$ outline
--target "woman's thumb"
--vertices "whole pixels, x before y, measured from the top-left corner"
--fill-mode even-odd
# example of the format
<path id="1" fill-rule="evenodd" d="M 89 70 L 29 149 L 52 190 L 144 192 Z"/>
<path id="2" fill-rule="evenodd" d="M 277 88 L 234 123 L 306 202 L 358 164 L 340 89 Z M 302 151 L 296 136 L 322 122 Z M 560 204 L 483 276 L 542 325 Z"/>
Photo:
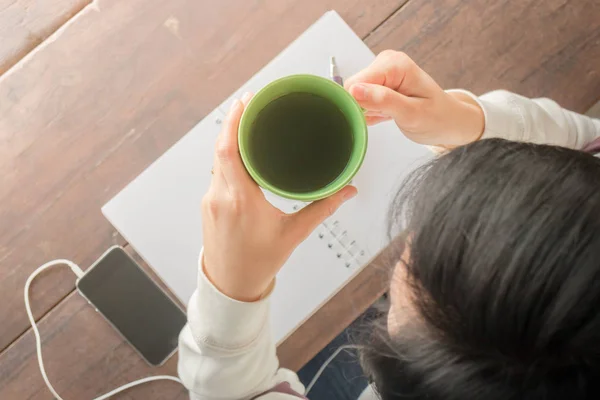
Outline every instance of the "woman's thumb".
<path id="1" fill-rule="evenodd" d="M 288 234 L 296 246 L 307 238 L 318 226 L 335 212 L 343 203 L 352 198 L 357 194 L 357 189 L 352 186 L 347 186 L 330 197 L 314 202 L 298 212 L 289 216 Z"/>
<path id="2" fill-rule="evenodd" d="M 375 84 L 363 83 L 358 83 L 351 86 L 349 89 L 350 94 L 356 99 L 360 106 L 368 111 L 377 112 L 393 118 L 400 117 L 403 110 L 406 107 L 408 98 L 405 96 L 385 86 Z"/>

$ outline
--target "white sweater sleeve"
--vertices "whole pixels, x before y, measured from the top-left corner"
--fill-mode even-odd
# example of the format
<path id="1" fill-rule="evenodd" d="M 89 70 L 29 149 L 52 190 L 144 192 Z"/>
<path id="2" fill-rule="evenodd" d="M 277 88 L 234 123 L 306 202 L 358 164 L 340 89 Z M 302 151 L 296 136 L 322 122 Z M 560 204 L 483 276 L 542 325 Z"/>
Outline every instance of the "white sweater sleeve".
<path id="1" fill-rule="evenodd" d="M 260 396 L 283 382 L 287 388 L 299 394 L 304 393 L 304 388 L 294 372 L 279 368 L 275 345 L 271 337 L 269 322 L 269 297 L 253 303 L 240 302 L 229 298 L 217 290 L 207 278 L 200 265 L 199 271 L 198 286 L 188 305 L 188 323 L 181 332 L 179 340 L 179 358 L 178 371 L 181 379 L 190 392 L 191 400 L 202 400 L 291 399 L 299 399 L 294 396 L 282 393 L 271 393 Z"/>
<path id="2" fill-rule="evenodd" d="M 485 118 L 485 128 L 481 139 L 500 138 L 517 141 L 556 145 L 576 149 L 582 149 L 594 140 L 600 138 L 600 120 L 591 118 L 565 109 L 552 100 L 545 98 L 531 99 L 503 90 L 490 92 L 478 97 L 469 92 L 460 91 L 470 96 L 480 105 L 484 112 Z"/>

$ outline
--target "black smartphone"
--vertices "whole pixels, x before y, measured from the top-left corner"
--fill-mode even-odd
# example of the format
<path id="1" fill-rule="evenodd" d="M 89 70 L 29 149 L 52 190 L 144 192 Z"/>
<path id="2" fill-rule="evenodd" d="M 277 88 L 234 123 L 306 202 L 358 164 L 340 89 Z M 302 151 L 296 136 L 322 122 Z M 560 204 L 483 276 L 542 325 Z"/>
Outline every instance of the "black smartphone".
<path id="1" fill-rule="evenodd" d="M 165 292 L 155 283 L 121 247 L 115 246 L 106 251 L 85 273 L 77 282 L 77 288 L 80 293 L 137 351 L 151 365 L 158 366 L 165 362 L 177 349 L 179 334 L 186 322 L 186 315 L 179 305 L 169 298 Z"/>

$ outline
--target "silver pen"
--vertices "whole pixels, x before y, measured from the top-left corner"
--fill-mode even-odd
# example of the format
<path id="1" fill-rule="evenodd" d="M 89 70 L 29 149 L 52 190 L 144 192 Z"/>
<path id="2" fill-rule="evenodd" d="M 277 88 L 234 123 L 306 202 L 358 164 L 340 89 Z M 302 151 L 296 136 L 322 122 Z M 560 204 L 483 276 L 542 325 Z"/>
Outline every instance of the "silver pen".
<path id="1" fill-rule="evenodd" d="M 332 56 L 330 58 L 330 76 L 332 80 L 342 86 L 343 86 L 343 79 L 340 74 L 339 71 L 338 67 L 336 63 L 335 58 L 336 57 Z"/>

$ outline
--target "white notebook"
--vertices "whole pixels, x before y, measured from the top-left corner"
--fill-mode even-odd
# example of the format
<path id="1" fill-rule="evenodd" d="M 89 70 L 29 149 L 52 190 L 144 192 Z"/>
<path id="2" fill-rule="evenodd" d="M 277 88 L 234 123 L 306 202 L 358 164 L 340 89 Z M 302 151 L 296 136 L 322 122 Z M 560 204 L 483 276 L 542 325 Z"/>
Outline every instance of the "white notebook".
<path id="1" fill-rule="evenodd" d="M 202 245 L 200 202 L 210 183 L 215 139 L 231 99 L 249 91 L 255 92 L 274 79 L 296 73 L 307 73 L 328 77 L 330 56 L 335 56 L 342 75 L 348 77 L 370 64 L 375 56 L 337 13 L 330 11 L 322 17 L 259 72 L 197 125 L 102 208 L 105 216 L 182 302 L 187 303 L 196 287 L 198 255 Z M 408 141 L 392 122 L 370 127 L 368 149 L 363 166 L 353 181 L 359 193 L 300 245 L 279 273 L 272 299 L 272 326 L 274 338 L 279 343 L 339 290 L 387 245 L 386 216 L 390 202 L 408 172 L 432 156 L 426 148 Z M 291 212 L 305 205 L 266 193 L 267 199 L 283 211 Z"/>

